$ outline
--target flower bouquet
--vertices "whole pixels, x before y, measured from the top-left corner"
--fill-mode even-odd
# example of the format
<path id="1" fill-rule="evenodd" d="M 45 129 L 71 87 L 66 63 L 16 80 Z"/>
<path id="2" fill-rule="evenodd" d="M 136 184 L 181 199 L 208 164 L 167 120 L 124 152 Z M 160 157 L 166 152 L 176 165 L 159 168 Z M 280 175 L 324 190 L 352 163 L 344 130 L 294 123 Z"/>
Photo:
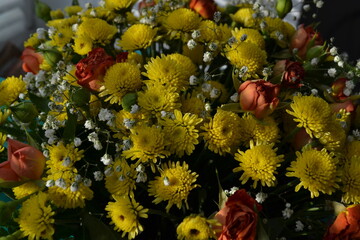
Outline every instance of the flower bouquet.
<path id="1" fill-rule="evenodd" d="M 47 21 L 47 29 L 40 28 L 25 41 L 22 57 L 25 76 L 7 78 L 0 83 L 0 141 L 1 147 L 0 188 L 10 199 L 0 203 L 0 239 L 178 239 L 194 240 L 217 239 L 222 240 L 239 239 L 360 239 L 360 233 L 360 124 L 359 91 L 360 63 L 352 63 L 330 42 L 325 42 L 313 26 L 300 26 L 296 29 L 282 18 L 292 9 L 291 0 L 280 0 L 263 5 L 260 1 L 242 0 L 222 8 L 210 0 L 144 1 L 124 0 L 103 0 L 98 5 L 81 7 L 75 3 L 62 10 L 51 10 L 39 1 L 38 14 Z"/>

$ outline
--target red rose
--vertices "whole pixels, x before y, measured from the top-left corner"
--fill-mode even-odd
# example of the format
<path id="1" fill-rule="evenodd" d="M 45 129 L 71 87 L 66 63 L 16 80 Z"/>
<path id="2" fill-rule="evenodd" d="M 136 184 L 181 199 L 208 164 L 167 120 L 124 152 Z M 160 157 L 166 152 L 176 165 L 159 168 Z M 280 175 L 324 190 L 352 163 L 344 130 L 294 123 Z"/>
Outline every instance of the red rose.
<path id="1" fill-rule="evenodd" d="M 128 57 L 128 52 L 122 52 L 116 55 L 116 63 L 125 62 L 127 61 Z"/>
<path id="2" fill-rule="evenodd" d="M 360 239 L 360 205 L 353 205 L 348 207 L 347 207 L 345 211 L 341 212 L 337 217 L 334 222 L 328 229 L 326 234 L 324 238 L 324 240 L 353 240 Z"/>
<path id="3" fill-rule="evenodd" d="M 208 19 L 212 19 L 216 10 L 216 5 L 214 1 L 212 0 L 191 0 L 189 4 L 189 7 L 201 15 L 203 18 Z"/>
<path id="4" fill-rule="evenodd" d="M 33 72 L 31 73 L 36 74 L 38 73 L 40 69 L 40 65 L 43 61 L 43 56 L 39 53 L 35 52 L 35 50 L 31 47 L 26 47 L 22 53 L 21 59 L 23 60 L 22 69 L 26 72 Z"/>
<path id="5" fill-rule="evenodd" d="M 31 146 L 12 139 L 8 139 L 8 160 L 0 164 L 0 182 L 2 186 L 2 183 L 15 182 L 23 180 L 35 180 L 40 179 L 44 169 L 45 165 L 45 158 L 41 151 Z"/>
<path id="6" fill-rule="evenodd" d="M 304 79 L 305 71 L 301 64 L 302 63 L 286 60 L 281 60 L 276 63 L 274 67 L 274 74 L 276 75 L 280 75 L 282 76 L 281 81 L 281 85 L 285 87 L 292 88 L 298 88 L 302 86 L 301 81 Z"/>
<path id="7" fill-rule="evenodd" d="M 290 48 L 293 49 L 295 48 L 299 50 L 298 51 L 297 53 L 300 58 L 304 59 L 306 55 L 307 50 L 312 47 L 316 45 L 322 45 L 324 42 L 320 34 L 314 30 L 311 26 L 304 27 L 304 25 L 303 24 L 298 27 L 298 29 L 291 39 Z"/>
<path id="8" fill-rule="evenodd" d="M 248 80 L 241 84 L 238 91 L 239 95 L 240 105 L 243 110 L 253 112 L 256 118 L 263 118 L 271 113 L 275 109 L 279 102 L 279 100 L 277 97 L 280 91 L 280 86 L 271 83 L 264 80 Z"/>
<path id="9" fill-rule="evenodd" d="M 257 212 L 262 210 L 262 206 L 249 196 L 244 189 L 236 191 L 233 195 L 229 197 L 224 207 L 217 213 L 215 217 L 222 225 L 222 230 L 218 239 L 219 240 L 254 240 L 256 236 L 256 229 L 258 218 Z"/>
<path id="10" fill-rule="evenodd" d="M 107 69 L 116 62 L 114 60 L 110 55 L 108 55 L 103 48 L 96 48 L 89 52 L 87 57 L 79 61 L 76 65 L 76 70 L 75 74 L 78 79 L 77 83 L 82 86 L 91 90 L 99 91 L 100 86 L 99 82 L 102 82 Z"/>

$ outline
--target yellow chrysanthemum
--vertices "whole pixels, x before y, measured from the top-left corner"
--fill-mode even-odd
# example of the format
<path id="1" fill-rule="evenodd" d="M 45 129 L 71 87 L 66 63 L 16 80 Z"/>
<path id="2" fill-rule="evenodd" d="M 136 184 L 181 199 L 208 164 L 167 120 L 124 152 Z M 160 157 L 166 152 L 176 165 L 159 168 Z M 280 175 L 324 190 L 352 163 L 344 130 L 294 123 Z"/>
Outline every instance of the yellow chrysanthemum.
<path id="1" fill-rule="evenodd" d="M 210 100 L 218 99 L 219 102 L 223 104 L 228 102 L 230 95 L 228 91 L 223 84 L 217 81 L 213 81 L 209 80 L 211 81 L 206 81 L 206 84 L 210 84 L 211 88 L 209 88 L 209 91 L 201 91 L 204 97 L 205 97 Z M 218 95 L 216 98 L 212 98 L 211 96 L 211 92 L 215 90 L 218 91 Z M 201 86 L 200 87 L 201 89 Z"/>
<path id="2" fill-rule="evenodd" d="M 190 58 L 194 63 L 199 65 L 203 64 L 203 60 L 204 50 L 205 48 L 203 44 L 197 44 L 194 48 L 190 50 L 188 46 L 187 45 L 183 45 L 183 50 L 182 54 Z"/>
<path id="3" fill-rule="evenodd" d="M 70 17 L 74 15 L 77 15 L 77 13 L 82 11 L 82 7 L 78 5 L 74 5 L 72 6 L 68 6 L 64 8 L 64 10 Z"/>
<path id="4" fill-rule="evenodd" d="M 246 28 L 239 28 L 241 29 L 235 28 L 232 32 L 232 34 L 236 39 L 238 42 L 242 42 L 243 41 L 252 43 L 262 49 L 265 49 L 265 41 L 263 37 L 258 30 L 254 29 Z M 242 40 L 242 38 L 245 38 L 245 40 Z"/>
<path id="5" fill-rule="evenodd" d="M 112 10 L 119 10 L 123 9 L 128 8 L 137 2 L 137 0 L 105 0 L 105 7 Z"/>
<path id="6" fill-rule="evenodd" d="M 253 9 L 251 8 L 241 8 L 234 14 L 230 14 L 230 17 L 235 21 L 240 23 L 246 27 L 252 28 L 250 27 L 255 27 L 257 23 L 256 19 L 253 17 L 255 13 Z"/>
<path id="7" fill-rule="evenodd" d="M 55 29 L 59 29 L 69 27 L 73 26 L 72 25 L 77 23 L 79 19 L 79 16 L 70 16 L 72 17 L 61 19 L 57 19 L 48 21 L 47 24 L 48 27 L 54 27 Z"/>
<path id="8" fill-rule="evenodd" d="M 125 126 L 124 122 L 128 120 L 137 122 L 138 121 L 147 122 L 147 120 L 148 120 L 144 114 L 140 111 L 136 113 L 130 113 L 130 112 L 123 109 L 124 110 L 120 110 L 119 112 L 115 114 L 115 127 L 113 131 L 117 133 L 113 136 L 121 139 L 122 137 L 127 136 L 130 132 L 130 130 Z"/>
<path id="9" fill-rule="evenodd" d="M 297 127 L 304 127 L 307 133 L 312 137 L 314 133 L 324 132 L 328 124 L 331 119 L 332 113 L 331 109 L 329 105 L 326 101 L 319 97 L 311 96 L 294 96 L 293 101 L 290 106 L 292 110 L 286 110 L 288 114 L 289 114 L 295 117 L 294 121 L 298 123 Z"/>
<path id="10" fill-rule="evenodd" d="M 346 148 L 346 154 L 345 156 L 349 159 L 354 156 L 360 156 L 360 141 L 354 140 L 354 141 L 347 143 Z"/>
<path id="11" fill-rule="evenodd" d="M 75 163 L 76 162 L 82 159 L 84 155 L 84 150 L 80 150 L 77 148 L 72 144 L 66 144 L 66 146 L 63 142 L 59 142 L 57 145 L 53 145 L 46 147 L 49 151 L 49 158 L 46 163 L 49 168 L 50 168 L 52 172 L 59 170 L 57 169 L 62 170 L 72 168 Z"/>
<path id="12" fill-rule="evenodd" d="M 30 47 L 34 48 L 38 46 L 41 43 L 38 37 L 38 34 L 37 33 L 33 33 L 24 43 L 24 47 L 27 48 L 25 47 Z"/>
<path id="13" fill-rule="evenodd" d="M 168 201 L 166 208 L 167 213 L 174 204 L 180 209 L 184 200 L 187 209 L 188 207 L 187 198 L 191 190 L 199 186 L 198 184 L 194 184 L 198 176 L 195 172 L 191 172 L 188 166 L 184 161 L 182 166 L 180 162 L 169 162 L 161 165 L 162 171 L 161 169 L 160 176 L 156 176 L 154 180 L 150 181 L 148 190 L 150 196 L 154 196 L 156 198 L 152 201 L 157 204 L 163 201 Z"/>
<path id="14" fill-rule="evenodd" d="M 165 19 L 164 18 L 163 24 L 170 32 L 172 31 L 176 31 L 189 32 L 197 29 L 201 21 L 201 17 L 195 12 L 189 9 L 185 8 L 179 8 L 170 13 L 169 14 Z"/>
<path id="15" fill-rule="evenodd" d="M 125 159 L 118 158 L 114 161 L 115 162 L 108 167 L 112 167 L 112 173 L 105 178 L 105 186 L 108 191 L 113 195 L 119 196 L 128 195 L 133 195 L 132 192 L 136 187 L 135 182 L 136 176 L 136 172 L 134 166 L 129 166 Z"/>
<path id="16" fill-rule="evenodd" d="M 62 48 L 71 41 L 74 34 L 71 28 L 72 27 L 64 27 L 60 29 L 59 29 L 50 37 L 51 39 L 50 44 L 59 48 Z"/>
<path id="17" fill-rule="evenodd" d="M 72 65 L 70 70 L 67 70 L 67 71 L 64 76 L 63 79 L 67 81 L 67 82 L 73 86 L 80 87 L 81 87 L 77 82 L 78 79 L 77 78 L 75 74 L 76 70 L 76 69 L 75 65 Z"/>
<path id="18" fill-rule="evenodd" d="M 4 147 L 4 143 L 6 142 L 7 136 L 7 135 L 1 132 L 0 133 L 0 152 L 3 152 L 5 148 Z"/>
<path id="19" fill-rule="evenodd" d="M 135 201 L 132 197 L 132 199 L 126 196 L 121 197 L 114 197 L 116 201 L 114 202 L 109 202 L 105 208 L 108 213 L 107 217 L 112 219 L 110 223 L 115 225 L 114 229 L 118 231 L 122 231 L 122 239 L 128 233 L 128 239 L 134 239 L 137 235 L 143 231 L 143 228 L 139 221 L 141 217 L 142 218 L 147 218 L 148 216 L 147 214 L 148 210 Z"/>
<path id="20" fill-rule="evenodd" d="M 29 240 L 48 239 L 52 240 L 52 237 L 55 231 L 53 226 L 55 221 L 53 217 L 55 214 L 50 205 L 48 195 L 40 191 L 38 194 L 31 197 L 22 204 L 17 221 L 19 223 L 20 229 L 23 233 L 23 236 L 27 236 Z"/>
<path id="21" fill-rule="evenodd" d="M 150 46 L 152 42 L 153 42 L 155 38 L 157 33 L 157 29 L 145 24 L 134 24 L 125 31 L 121 38 L 117 43 L 120 47 L 124 50 L 132 51 L 140 49 L 144 49 Z"/>
<path id="22" fill-rule="evenodd" d="M 90 38 L 82 36 L 80 36 L 75 38 L 73 48 L 76 53 L 80 55 L 85 55 L 91 51 L 93 46 L 92 40 Z"/>
<path id="23" fill-rule="evenodd" d="M 254 180 L 252 187 L 256 189 L 258 181 L 261 182 L 261 185 L 271 187 L 275 186 L 276 180 L 275 174 L 277 174 L 276 169 L 282 164 L 279 164 L 283 161 L 284 155 L 276 155 L 277 148 L 273 149 L 274 144 L 264 144 L 254 145 L 253 140 L 250 143 L 250 148 L 244 152 L 240 151 L 235 154 L 235 160 L 239 161 L 240 166 L 232 170 L 235 172 L 244 171 L 240 178 L 241 184 L 245 184 L 249 179 Z"/>
<path id="24" fill-rule="evenodd" d="M 342 187 L 343 188 L 341 188 L 344 193 L 342 200 L 344 203 L 349 204 L 353 203 L 354 204 L 359 204 L 360 202 L 360 177 L 359 179 L 360 173 L 360 154 L 359 156 L 355 156 L 351 157 L 351 159 L 344 164 L 341 177 Z"/>
<path id="25" fill-rule="evenodd" d="M 221 155 L 225 155 L 225 153 L 233 153 L 240 144 L 241 139 L 240 130 L 240 117 L 236 114 L 232 112 L 221 110 L 223 109 L 218 109 L 217 112 L 211 120 L 207 123 L 204 123 L 204 126 L 200 127 L 206 132 L 201 133 L 205 141 L 207 147 L 212 151 Z"/>
<path id="26" fill-rule="evenodd" d="M 101 100 L 96 96 L 96 95 L 92 94 L 90 96 L 89 104 L 89 108 L 90 114 L 92 117 L 97 116 L 100 111 L 100 110 L 102 106 Z"/>
<path id="27" fill-rule="evenodd" d="M 136 52 L 129 52 L 127 59 L 127 62 L 132 63 L 130 64 L 138 65 L 142 66 L 143 64 L 143 59 L 141 55 Z"/>
<path id="28" fill-rule="evenodd" d="M 215 22 L 210 20 L 204 20 L 203 22 L 202 20 L 199 26 L 200 36 L 198 39 L 199 41 L 206 42 L 214 42 L 221 38 L 222 33 L 221 30 Z"/>
<path id="29" fill-rule="evenodd" d="M 309 190 L 311 194 L 311 198 L 318 197 L 320 192 L 331 195 L 335 190 L 339 187 L 337 183 L 339 180 L 337 176 L 338 174 L 336 165 L 338 161 L 335 157 L 333 153 L 328 153 L 325 148 L 321 150 L 307 148 L 302 153 L 296 152 L 297 157 L 296 161 L 292 161 L 290 166 L 287 170 L 286 176 L 299 178 L 300 182 L 295 188 L 296 193 L 302 187 Z"/>
<path id="30" fill-rule="evenodd" d="M 16 199 L 20 199 L 24 197 L 28 196 L 34 193 L 39 191 L 41 189 L 37 183 L 33 181 L 29 181 L 31 182 L 27 182 L 19 186 L 15 187 L 12 189 Z"/>
<path id="31" fill-rule="evenodd" d="M 335 120 L 331 120 L 333 121 L 330 121 L 326 128 L 325 132 L 315 133 L 314 134 L 315 137 L 319 139 L 320 143 L 323 144 L 326 149 L 332 151 L 343 151 L 343 148 L 345 144 L 346 139 L 346 135 L 345 130 L 341 127 L 340 123 Z"/>
<path id="32" fill-rule="evenodd" d="M 0 126 L 7 120 L 11 113 L 11 110 L 9 109 L 0 109 Z"/>
<path id="33" fill-rule="evenodd" d="M 175 88 L 171 87 L 167 87 L 158 83 L 159 84 L 147 84 L 147 89 L 144 91 L 138 92 L 138 105 L 149 113 L 159 116 L 162 111 L 171 112 L 180 107 L 179 98 L 179 94 L 177 93 Z"/>
<path id="34" fill-rule="evenodd" d="M 145 163 L 150 162 L 156 163 L 158 158 L 164 158 L 170 154 L 165 148 L 166 144 L 164 134 L 162 130 L 154 125 L 152 126 L 138 125 L 131 129 L 130 139 L 133 146 L 128 150 L 123 151 L 123 156 L 127 158 L 131 158 L 133 160 L 138 160 Z"/>
<path id="35" fill-rule="evenodd" d="M 64 14 L 61 9 L 55 9 L 57 10 L 52 10 L 50 11 L 50 15 L 51 19 L 60 19 L 64 18 Z"/>
<path id="36" fill-rule="evenodd" d="M 211 219 L 209 220 L 205 218 L 198 215 L 192 215 L 183 219 L 183 220 L 179 225 L 177 228 L 177 236 L 178 240 L 203 240 L 214 239 L 216 238 L 216 234 L 213 228 L 213 226 L 217 225 L 217 221 L 215 219 Z"/>
<path id="37" fill-rule="evenodd" d="M 8 77 L 3 81 L 0 84 L 0 106 L 7 105 L 9 105 L 16 101 L 21 93 L 25 94 L 27 92 L 26 87 L 26 83 L 23 81 L 21 75 L 20 77 L 16 77 L 12 76 L 13 77 Z"/>
<path id="38" fill-rule="evenodd" d="M 246 67 L 247 71 L 246 73 L 251 76 L 256 76 L 256 73 L 258 73 L 266 63 L 267 56 L 266 52 L 253 43 L 247 42 L 240 42 L 235 44 L 231 47 L 226 47 L 226 56 L 229 60 L 231 64 L 238 68 Z"/>
<path id="39" fill-rule="evenodd" d="M 179 110 L 175 110 L 174 113 L 175 118 L 165 118 L 160 121 L 164 128 L 163 129 L 169 143 L 168 148 L 171 153 L 175 153 L 178 157 L 182 157 L 185 153 L 189 155 L 194 151 L 195 145 L 199 143 L 198 139 L 199 135 L 196 126 L 203 121 L 202 119 L 193 114 L 188 113 L 182 114 Z"/>
<path id="40" fill-rule="evenodd" d="M 203 100 L 195 96 L 190 95 L 192 94 L 186 94 L 188 95 L 183 95 L 181 98 L 181 111 L 184 113 L 190 113 L 194 114 L 198 116 L 202 115 L 205 110 L 205 104 Z"/>
<path id="41" fill-rule="evenodd" d="M 149 82 L 154 82 L 159 83 L 176 88 L 176 91 L 181 90 L 186 90 L 189 85 L 189 77 L 196 74 L 196 67 L 189 58 L 183 55 L 175 53 L 167 56 L 163 55 L 161 57 L 153 58 L 148 63 L 144 68 L 148 71 L 142 74 L 149 78 Z"/>
<path id="42" fill-rule="evenodd" d="M 127 93 L 136 91 L 136 90 L 140 89 L 142 84 L 141 75 L 140 71 L 138 67 L 132 64 L 125 62 L 121 62 L 113 65 L 107 70 L 104 79 L 103 85 L 101 89 L 100 97 L 103 97 L 109 95 L 104 101 L 110 101 L 111 105 L 115 103 L 120 104 L 122 99 Z"/>
<path id="43" fill-rule="evenodd" d="M 83 17 L 94 18 L 94 13 L 96 17 L 97 18 L 102 19 L 108 22 L 112 22 L 117 15 L 115 12 L 107 8 L 100 6 L 96 7 L 89 8 L 83 12 L 82 12 L 81 16 Z"/>

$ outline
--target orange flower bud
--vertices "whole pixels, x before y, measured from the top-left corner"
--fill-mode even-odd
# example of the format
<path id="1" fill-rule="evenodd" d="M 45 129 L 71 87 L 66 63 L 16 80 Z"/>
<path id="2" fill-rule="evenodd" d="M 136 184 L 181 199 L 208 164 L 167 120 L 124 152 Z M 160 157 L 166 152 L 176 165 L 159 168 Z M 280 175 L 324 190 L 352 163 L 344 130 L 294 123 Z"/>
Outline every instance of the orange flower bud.
<path id="1" fill-rule="evenodd" d="M 31 73 L 36 74 L 38 73 L 40 69 L 40 65 L 43 61 L 43 56 L 35 51 L 32 47 L 26 47 L 22 53 L 21 59 L 23 60 L 22 69 L 26 72 L 33 72 Z"/>
<path id="2" fill-rule="evenodd" d="M 208 19 L 212 19 L 214 14 L 216 10 L 216 5 L 214 1 L 212 0 L 191 0 L 189 4 L 189 7 L 200 14 L 203 18 Z"/>

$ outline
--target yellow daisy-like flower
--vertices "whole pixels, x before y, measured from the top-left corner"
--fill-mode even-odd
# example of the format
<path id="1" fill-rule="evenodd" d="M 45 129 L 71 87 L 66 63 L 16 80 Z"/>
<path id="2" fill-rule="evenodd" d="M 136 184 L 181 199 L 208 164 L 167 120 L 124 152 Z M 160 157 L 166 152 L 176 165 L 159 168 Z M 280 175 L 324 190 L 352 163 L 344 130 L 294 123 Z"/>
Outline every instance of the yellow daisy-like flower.
<path id="1" fill-rule="evenodd" d="M 29 181 L 31 182 L 27 182 L 19 186 L 15 187 L 12 189 L 14 194 L 16 198 L 16 199 L 20 199 L 24 197 L 28 196 L 34 193 L 39 191 L 41 189 L 37 183 L 33 181 Z"/>
<path id="2" fill-rule="evenodd" d="M 82 13 L 82 16 L 85 17 L 91 18 L 95 17 L 93 15 L 95 12 L 96 18 L 102 19 L 108 22 L 112 22 L 117 15 L 114 11 L 110 10 L 107 8 L 100 6 L 96 7 L 89 8 Z"/>
<path id="3" fill-rule="evenodd" d="M 255 13 L 253 9 L 251 8 L 241 8 L 234 14 L 230 14 L 230 16 L 233 20 L 242 24 L 246 27 L 247 27 L 251 28 L 256 26 L 257 22 L 255 18 L 253 17 Z"/>
<path id="4" fill-rule="evenodd" d="M 50 17 L 53 19 L 60 19 L 64 18 L 64 14 L 61 9 L 57 9 L 55 10 L 51 10 L 50 13 Z"/>
<path id="5" fill-rule="evenodd" d="M 177 93 L 175 88 L 171 87 L 167 87 L 158 83 L 156 84 L 147 84 L 147 89 L 144 91 L 138 92 L 138 105 L 145 110 L 150 113 L 155 115 L 160 116 L 161 111 L 171 112 L 180 107 L 179 98 L 179 94 Z"/>
<path id="6" fill-rule="evenodd" d="M 59 29 L 52 35 L 51 36 L 51 42 L 50 40 L 51 45 L 55 46 L 59 48 L 62 48 L 71 41 L 74 34 L 70 26 L 68 27 L 64 27 L 60 29 Z"/>
<path id="7" fill-rule="evenodd" d="M 196 67 L 189 58 L 183 55 L 175 53 L 177 54 L 166 55 L 168 56 L 162 55 L 161 57 L 153 58 L 148 63 L 144 68 L 148 71 L 142 74 L 149 78 L 149 82 L 154 82 L 159 83 L 176 88 L 176 91 L 181 90 L 186 90 L 189 86 L 189 77 L 196 74 Z"/>
<path id="8" fill-rule="evenodd" d="M 77 13 L 82 11 L 82 7 L 78 5 L 74 5 L 72 6 L 66 6 L 64 9 L 64 10 L 70 17 L 74 15 L 77 15 Z"/>
<path id="9" fill-rule="evenodd" d="M 190 94 L 186 94 L 181 97 L 181 111 L 184 113 L 190 113 L 194 114 L 198 116 L 202 115 L 205 110 L 205 102 L 201 99 L 197 97 Z"/>
<path id="10" fill-rule="evenodd" d="M 4 147 L 4 143 L 6 142 L 7 136 L 7 135 L 1 132 L 0 133 L 0 152 L 3 152 L 5 148 Z"/>
<path id="11" fill-rule="evenodd" d="M 339 186 L 337 183 L 339 181 L 336 163 L 337 164 L 338 160 L 334 157 L 334 153 L 328 153 L 326 149 L 319 150 L 308 148 L 301 153 L 296 151 L 297 160 L 291 162 L 291 166 L 287 170 L 286 176 L 299 178 L 300 182 L 295 188 L 296 193 L 302 187 L 309 190 L 311 194 L 311 198 L 318 197 L 320 192 L 331 195 Z"/>
<path id="12" fill-rule="evenodd" d="M 185 8 L 179 8 L 170 13 L 169 14 L 165 19 L 164 18 L 163 24 L 170 32 L 172 31 L 176 31 L 189 32 L 197 29 L 201 21 L 201 17 L 195 12 L 189 9 Z"/>
<path id="13" fill-rule="evenodd" d="M 109 95 L 104 101 L 110 101 L 111 105 L 115 103 L 120 104 L 122 99 L 127 93 L 136 91 L 140 89 L 142 85 L 141 75 L 140 71 L 138 67 L 132 64 L 125 62 L 120 62 L 122 63 L 117 63 L 111 66 L 106 72 L 99 96 L 102 97 Z"/>
<path id="14" fill-rule="evenodd" d="M 105 178 L 105 186 L 109 192 L 113 195 L 121 196 L 126 195 L 133 195 L 132 192 L 136 187 L 135 183 L 136 175 L 136 171 L 133 165 L 131 166 L 127 163 L 125 159 L 117 158 L 111 166 L 108 166 L 113 169 L 112 174 L 111 174 Z"/>
<path id="15" fill-rule="evenodd" d="M 28 237 L 29 240 L 48 239 L 52 240 L 52 237 L 55 231 L 53 226 L 55 221 L 53 217 L 55 214 L 50 205 L 48 195 L 40 191 L 38 194 L 31 197 L 22 204 L 17 221 L 24 236 Z"/>
<path id="16" fill-rule="evenodd" d="M 89 103 L 89 107 L 90 115 L 93 117 L 97 116 L 100 111 L 100 110 L 102 106 L 101 100 L 96 96 L 96 95 L 92 94 L 91 93 Z"/>
<path id="17" fill-rule="evenodd" d="M 199 41 L 206 42 L 212 42 L 216 41 L 221 38 L 222 33 L 220 28 L 219 27 L 214 21 L 208 20 L 204 20 L 203 22 L 202 20 L 199 26 L 200 36 L 198 39 Z"/>
<path id="18" fill-rule="evenodd" d="M 140 49 L 144 49 L 150 46 L 152 42 L 153 42 L 155 38 L 157 33 L 157 29 L 155 29 L 148 25 L 142 24 L 134 24 L 126 30 L 117 44 L 123 49 L 125 50 L 132 51 Z"/>
<path id="19" fill-rule="evenodd" d="M 123 9 L 128 8 L 137 2 L 137 0 L 105 0 L 105 7 L 112 10 L 119 10 Z"/>
<path id="20" fill-rule="evenodd" d="M 349 159 L 354 156 L 357 155 L 355 156 L 360 156 L 360 141 L 354 140 L 354 141 L 347 143 L 346 148 L 346 154 L 345 156 Z"/>
<path id="21" fill-rule="evenodd" d="M 287 113 L 295 117 L 294 121 L 298 123 L 297 127 L 304 127 L 307 133 L 312 137 L 314 133 L 324 132 L 329 122 L 332 118 L 332 113 L 331 109 L 329 105 L 326 101 L 319 97 L 311 96 L 294 96 L 293 101 L 290 106 L 292 110 L 286 110 Z"/>
<path id="22" fill-rule="evenodd" d="M 360 155 L 358 156 L 353 156 L 348 162 L 347 161 L 343 167 L 341 178 L 342 186 L 342 188 L 341 188 L 344 193 L 342 200 L 344 203 L 349 204 L 353 203 L 354 204 L 359 204 L 360 202 L 360 177 L 359 179 L 360 171 Z"/>
<path id="23" fill-rule="evenodd" d="M 195 183 L 198 176 L 195 172 L 191 172 L 188 165 L 184 161 L 182 166 L 180 162 L 169 162 L 161 165 L 162 171 L 161 169 L 160 176 L 156 176 L 154 180 L 150 181 L 148 190 L 150 196 L 155 196 L 154 203 L 157 204 L 163 201 L 168 201 L 166 208 L 165 208 L 168 213 L 170 209 L 174 204 L 180 209 L 184 200 L 187 209 L 188 207 L 187 198 L 191 190 L 195 188 L 201 186 Z"/>
<path id="24" fill-rule="evenodd" d="M 141 120 L 143 122 L 147 122 L 148 119 L 146 117 L 141 111 L 138 112 L 133 114 L 123 109 L 116 113 L 115 116 L 115 125 L 114 132 L 118 132 L 113 136 L 119 138 L 121 138 L 120 139 L 125 136 L 128 136 L 130 132 L 130 130 L 125 126 L 124 121 L 129 120 L 133 121 L 137 121 Z"/>
<path id="25" fill-rule="evenodd" d="M 231 47 L 227 47 L 225 51 L 226 53 L 226 57 L 230 60 L 231 64 L 238 68 L 247 67 L 247 74 L 251 76 L 256 76 L 256 73 L 258 73 L 266 63 L 267 56 L 266 52 L 256 45 L 252 43 L 248 42 L 240 42 L 235 44 Z"/>
<path id="26" fill-rule="evenodd" d="M 114 229 L 118 231 L 122 231 L 122 239 L 128 233 L 128 239 L 134 239 L 137 235 L 143 231 L 143 228 L 139 221 L 141 217 L 142 218 L 148 218 L 147 211 L 148 213 L 148 209 L 146 209 L 138 203 L 132 198 L 131 200 L 128 196 L 119 197 L 114 197 L 116 202 L 109 202 L 105 208 L 108 213 L 107 217 L 112 219 L 110 223 L 115 225 Z"/>
<path id="27" fill-rule="evenodd" d="M 79 36 L 75 38 L 73 48 L 76 53 L 80 55 L 85 55 L 91 51 L 93 46 L 92 40 L 90 38 L 82 36 Z"/>
<path id="28" fill-rule="evenodd" d="M 39 40 L 38 35 L 37 33 L 33 33 L 24 43 L 24 47 L 26 48 L 27 47 L 31 47 L 35 48 L 36 46 L 40 45 L 41 41 Z"/>
<path id="29" fill-rule="evenodd" d="M 11 114 L 11 110 L 9 109 L 0 109 L 0 125 L 2 125 L 5 121 L 6 123 L 6 121 L 10 115 Z"/>
<path id="30" fill-rule="evenodd" d="M 240 144 L 241 140 L 241 136 L 240 132 L 241 128 L 240 123 L 241 122 L 240 117 L 236 114 L 232 112 L 221 110 L 223 109 L 218 109 L 217 112 L 212 119 L 201 127 L 205 132 L 201 133 L 205 141 L 206 146 L 212 151 L 221 155 L 225 155 L 225 153 L 233 153 Z"/>
<path id="31" fill-rule="evenodd" d="M 75 163 L 76 162 L 82 159 L 84 155 L 84 150 L 80 150 L 77 148 L 72 144 L 66 144 L 66 146 L 63 142 L 59 142 L 57 145 L 53 145 L 46 147 L 49 151 L 49 158 L 46 163 L 52 172 L 59 170 L 69 169 L 72 168 Z"/>
<path id="32" fill-rule="evenodd" d="M 60 29 L 68 27 L 71 27 L 72 25 L 77 23 L 79 19 L 79 16 L 70 16 L 72 17 L 61 19 L 57 19 L 48 21 L 47 24 L 48 27 L 54 27 L 56 29 Z"/>
<path id="33" fill-rule="evenodd" d="M 191 215 L 185 218 L 184 218 L 177 228 L 177 236 L 178 240 L 203 240 L 214 239 L 216 238 L 216 234 L 213 228 L 211 227 L 217 225 L 217 221 L 214 219 L 209 220 L 201 216 L 197 215 Z"/>
<path id="34" fill-rule="evenodd" d="M 194 151 L 195 145 L 199 143 L 198 139 L 199 135 L 196 126 L 202 122 L 202 119 L 193 114 L 188 113 L 182 114 L 180 110 L 175 110 L 174 113 L 175 119 L 169 118 L 161 119 L 160 123 L 164 126 L 164 132 L 167 137 L 167 141 L 169 142 L 168 148 L 171 153 L 175 153 L 178 157 L 182 157 L 185 153 L 189 155 Z"/>
<path id="35" fill-rule="evenodd" d="M 325 148 L 331 151 L 343 151 L 343 148 L 345 144 L 346 139 L 346 135 L 345 130 L 341 127 L 340 123 L 335 120 L 331 120 L 333 121 L 330 121 L 326 128 L 325 132 L 315 133 L 314 134 L 315 137 L 319 139 L 320 143 L 324 145 Z"/>
<path id="36" fill-rule="evenodd" d="M 131 129 L 130 139 L 133 146 L 128 150 L 123 151 L 123 156 L 130 159 L 134 160 L 138 160 L 145 163 L 150 162 L 156 163 L 158 158 L 164 158 L 170 154 L 165 148 L 166 144 L 165 139 L 164 132 L 159 128 L 154 125 L 150 127 L 145 125 L 138 125 Z"/>
<path id="37" fill-rule="evenodd" d="M 141 55 L 136 52 L 129 52 L 127 59 L 127 62 L 131 63 L 131 64 L 143 66 L 143 59 Z"/>
<path id="38" fill-rule="evenodd" d="M 263 37 L 258 30 L 254 29 L 246 28 L 239 28 L 241 29 L 235 28 L 232 32 L 232 34 L 236 39 L 238 42 L 242 42 L 241 38 L 246 38 L 243 41 L 252 43 L 262 49 L 265 49 L 265 41 Z"/>
<path id="39" fill-rule="evenodd" d="M 276 169 L 282 164 L 279 164 L 283 161 L 284 155 L 276 155 L 277 148 L 273 149 L 274 144 L 266 144 L 264 145 L 260 144 L 255 146 L 252 140 L 250 143 L 250 148 L 244 152 L 240 151 L 235 154 L 235 160 L 239 161 L 240 166 L 232 170 L 235 172 L 244 171 L 240 178 L 241 184 L 245 184 L 249 179 L 253 180 L 253 188 L 257 188 L 257 183 L 260 182 L 262 186 L 266 186 L 271 187 L 275 186 L 276 180 L 275 174 L 277 174 Z"/>
<path id="40" fill-rule="evenodd" d="M 0 106 L 6 105 L 10 105 L 15 101 L 16 101 L 21 93 L 25 94 L 27 92 L 26 87 L 26 83 L 23 81 L 21 75 L 20 77 L 16 77 L 12 76 L 13 77 L 8 77 L 3 81 L 0 84 Z"/>

